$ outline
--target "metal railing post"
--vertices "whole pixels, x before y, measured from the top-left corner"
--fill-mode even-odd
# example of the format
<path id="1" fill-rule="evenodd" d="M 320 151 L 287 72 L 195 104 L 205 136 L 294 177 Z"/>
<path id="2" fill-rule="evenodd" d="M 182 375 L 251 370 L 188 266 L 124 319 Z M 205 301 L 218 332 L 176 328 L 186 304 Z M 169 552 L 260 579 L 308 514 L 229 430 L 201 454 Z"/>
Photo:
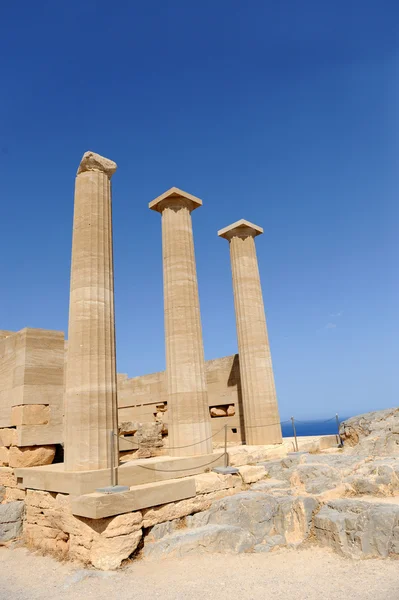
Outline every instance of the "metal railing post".
<path id="1" fill-rule="evenodd" d="M 227 445 L 227 424 L 225 424 L 225 429 L 224 448 L 224 466 L 226 467 L 228 466 L 228 462 Z"/>
<path id="2" fill-rule="evenodd" d="M 295 442 L 296 451 L 297 451 L 298 453 L 299 449 L 297 438 L 296 430 L 295 426 L 294 417 L 292 416 L 291 418 L 293 430 Z"/>
<path id="3" fill-rule="evenodd" d="M 336 417 L 337 433 L 336 437 L 337 441 L 338 447 L 342 447 L 342 442 L 339 431 L 340 426 L 338 413 L 336 413 Z"/>
<path id="4" fill-rule="evenodd" d="M 112 429 L 110 432 L 110 465 L 111 483 L 111 487 L 115 487 L 115 462 L 114 449 L 115 451 L 114 444 L 114 432 Z"/>

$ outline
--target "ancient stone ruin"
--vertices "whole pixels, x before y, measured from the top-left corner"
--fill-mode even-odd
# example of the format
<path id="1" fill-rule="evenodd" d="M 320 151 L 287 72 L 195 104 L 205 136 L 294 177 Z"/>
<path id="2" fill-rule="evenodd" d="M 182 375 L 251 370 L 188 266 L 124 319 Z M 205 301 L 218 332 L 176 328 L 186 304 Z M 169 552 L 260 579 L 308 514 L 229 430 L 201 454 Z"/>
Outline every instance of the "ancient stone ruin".
<path id="1" fill-rule="evenodd" d="M 76 174 L 70 288 L 68 342 L 62 332 L 26 328 L 18 332 L 0 331 L 0 543 L 7 544 L 18 538 L 31 547 L 105 569 L 113 569 L 138 552 L 149 558 L 194 551 L 263 552 L 313 539 L 349 556 L 385 556 L 399 551 L 399 511 L 396 500 L 399 489 L 397 411 L 382 416 L 378 427 L 373 426 L 378 417 L 342 424 L 341 437 L 351 448 L 343 451 L 338 436 L 299 438 L 297 448 L 291 439 L 282 436 L 254 238 L 262 233 L 262 228 L 243 219 L 219 231 L 219 236 L 228 240 L 230 249 L 239 354 L 205 362 L 204 357 L 191 213 L 203 204 L 199 198 L 173 187 L 148 204 L 151 209 L 161 214 L 162 226 L 166 371 L 134 378 L 116 372 L 111 180 L 118 167 L 113 161 L 86 151 Z M 357 446 L 367 450 L 385 448 L 385 459 L 360 455 Z M 389 421 L 391 434 L 385 445 L 374 439 Z M 391 500 L 381 508 L 377 497 Z M 349 534 L 345 523 L 352 523 Z"/>

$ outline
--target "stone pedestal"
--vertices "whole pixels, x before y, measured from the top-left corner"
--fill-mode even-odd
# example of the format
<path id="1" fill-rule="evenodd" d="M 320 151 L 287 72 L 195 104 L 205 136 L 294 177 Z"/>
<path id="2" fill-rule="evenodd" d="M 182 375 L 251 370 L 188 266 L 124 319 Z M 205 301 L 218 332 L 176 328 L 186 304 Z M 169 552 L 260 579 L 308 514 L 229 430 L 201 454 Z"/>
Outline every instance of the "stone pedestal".
<path id="1" fill-rule="evenodd" d="M 149 207 L 162 214 L 163 267 L 164 285 L 165 336 L 166 354 L 166 380 L 169 420 L 169 435 L 170 455 L 175 456 L 189 456 L 212 453 L 211 427 L 208 403 L 200 312 L 191 217 L 191 211 L 202 205 L 201 200 L 176 188 L 172 188 L 150 203 Z"/>
<path id="2" fill-rule="evenodd" d="M 112 459 L 117 457 L 117 437 L 112 452 L 110 433 L 112 429 L 117 434 L 117 412 L 113 267 L 111 196 L 111 178 L 117 167 L 114 162 L 91 152 L 85 152 L 76 176 L 72 253 L 67 366 L 65 384 L 65 471 L 76 471 L 104 469 L 110 468 Z"/>
<path id="3" fill-rule="evenodd" d="M 219 231 L 218 235 L 229 241 L 233 282 L 240 370 L 246 445 L 261 445 L 281 443 L 282 438 L 280 422 L 264 308 L 254 237 L 263 233 L 263 229 L 245 220 L 241 220 Z"/>

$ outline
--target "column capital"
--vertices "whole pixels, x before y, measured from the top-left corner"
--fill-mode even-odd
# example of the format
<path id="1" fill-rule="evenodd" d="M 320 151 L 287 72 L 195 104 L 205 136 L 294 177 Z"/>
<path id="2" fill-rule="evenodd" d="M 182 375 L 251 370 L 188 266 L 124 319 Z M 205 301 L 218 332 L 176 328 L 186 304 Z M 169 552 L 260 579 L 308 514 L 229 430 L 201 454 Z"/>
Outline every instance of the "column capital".
<path id="1" fill-rule="evenodd" d="M 244 219 L 242 219 L 218 231 L 218 236 L 230 241 L 234 237 L 238 237 L 242 238 L 249 237 L 255 237 L 258 235 L 263 234 L 263 228 L 252 223 Z"/>
<path id="2" fill-rule="evenodd" d="M 89 171 L 99 171 L 105 173 L 109 179 L 110 179 L 117 169 L 117 164 L 113 161 L 98 154 L 90 151 L 86 151 L 83 156 L 77 171 L 77 175 Z"/>
<path id="3" fill-rule="evenodd" d="M 186 207 L 191 211 L 203 205 L 202 204 L 202 200 L 176 187 L 172 187 L 161 195 L 156 198 L 149 203 L 149 207 L 150 209 L 161 213 L 167 207 L 177 208 Z"/>

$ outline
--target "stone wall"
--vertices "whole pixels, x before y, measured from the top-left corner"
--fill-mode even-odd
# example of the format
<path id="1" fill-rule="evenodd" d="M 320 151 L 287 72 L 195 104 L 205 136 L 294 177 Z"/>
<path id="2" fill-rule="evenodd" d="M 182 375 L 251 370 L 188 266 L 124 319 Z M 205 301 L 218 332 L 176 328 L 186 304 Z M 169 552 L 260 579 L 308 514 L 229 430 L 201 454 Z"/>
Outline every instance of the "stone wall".
<path id="1" fill-rule="evenodd" d="M 62 442 L 63 434 L 63 382 L 64 360 L 64 336 L 62 332 L 27 328 L 15 333 L 1 332 L 0 339 L 0 435 L 3 439 L 0 446 L 12 445 L 21 447 L 38 445 L 55 444 Z M 4 443 L 4 438 L 9 440 L 8 444 Z"/>
<path id="2" fill-rule="evenodd" d="M 210 414 L 212 418 L 212 432 L 214 436 L 214 441 L 221 443 L 224 439 L 224 425 L 228 423 L 228 441 L 240 443 L 243 441 L 243 429 L 241 419 L 242 415 L 239 364 L 239 355 L 232 355 L 227 357 L 206 361 L 206 372 L 208 388 L 208 398 Z M 118 406 L 119 422 L 143 422 L 161 420 L 167 427 L 167 397 L 164 379 L 164 371 L 128 379 L 126 374 L 118 374 Z"/>
<path id="3" fill-rule="evenodd" d="M 63 404 L 65 369 L 67 358 L 67 343 L 62 332 L 26 328 L 18 332 L 0 331 L 0 447 L 46 445 L 63 443 Z M 228 424 L 227 437 L 229 442 L 238 444 L 245 440 L 242 419 L 239 362 L 238 354 L 205 362 L 208 387 L 208 398 L 214 443 L 223 443 L 225 434 L 224 425 Z M 165 438 L 168 430 L 168 414 L 167 397 L 164 380 L 164 371 L 132 378 L 124 374 L 118 374 L 118 407 L 119 423 L 162 423 L 162 433 Z M 4 449 L 0 456 L 0 465 L 8 464 L 3 458 L 7 453 Z M 121 450 L 131 450 L 130 446 L 126 443 Z M 167 438 L 164 445 L 167 449 Z"/>

